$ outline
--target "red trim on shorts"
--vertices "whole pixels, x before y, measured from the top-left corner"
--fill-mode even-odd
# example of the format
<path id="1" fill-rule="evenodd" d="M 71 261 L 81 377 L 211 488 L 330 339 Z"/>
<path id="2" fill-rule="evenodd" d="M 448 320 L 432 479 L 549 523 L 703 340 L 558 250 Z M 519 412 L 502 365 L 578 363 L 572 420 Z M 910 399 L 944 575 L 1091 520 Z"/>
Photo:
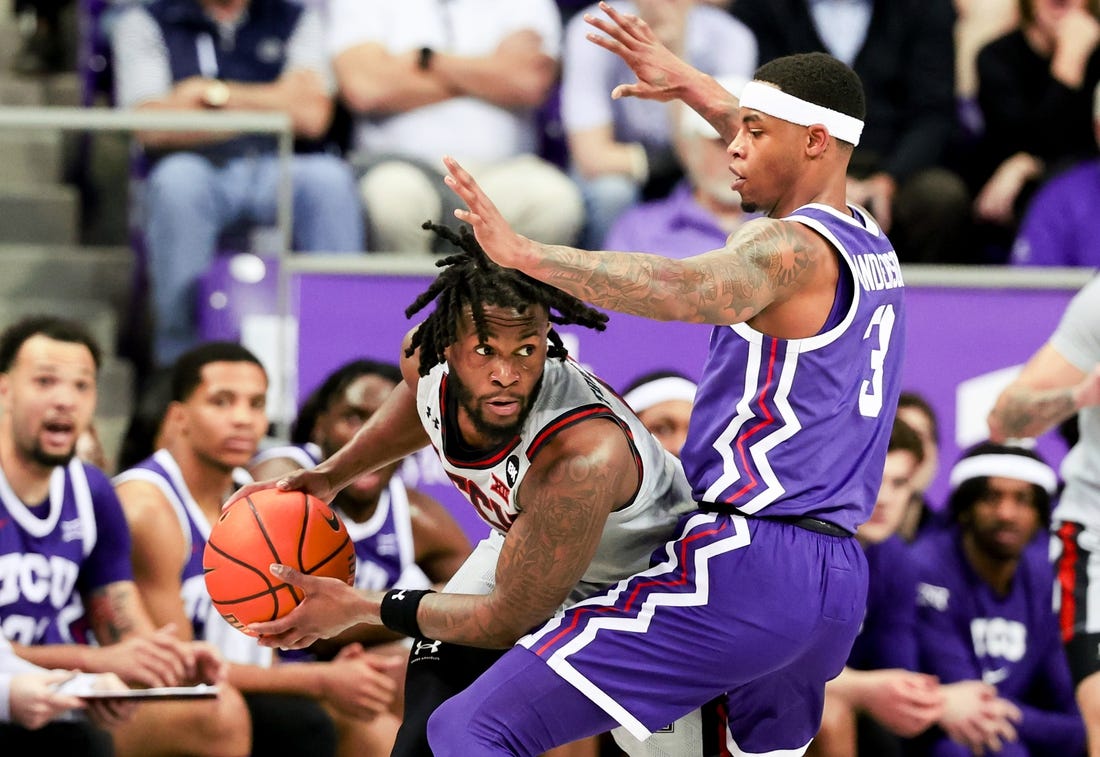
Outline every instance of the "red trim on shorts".
<path id="1" fill-rule="evenodd" d="M 718 724 L 718 751 L 719 757 L 733 757 L 728 747 L 728 725 L 729 713 L 726 701 L 717 705 L 716 709 L 718 714 L 719 723 Z"/>
<path id="2" fill-rule="evenodd" d="M 1060 591 L 1060 607 L 1058 621 L 1063 643 L 1069 642 L 1073 636 L 1077 609 L 1076 605 L 1075 584 L 1079 555 L 1075 537 L 1079 529 L 1072 523 L 1065 523 L 1056 531 L 1062 546 L 1062 554 L 1058 562 L 1057 580 Z"/>

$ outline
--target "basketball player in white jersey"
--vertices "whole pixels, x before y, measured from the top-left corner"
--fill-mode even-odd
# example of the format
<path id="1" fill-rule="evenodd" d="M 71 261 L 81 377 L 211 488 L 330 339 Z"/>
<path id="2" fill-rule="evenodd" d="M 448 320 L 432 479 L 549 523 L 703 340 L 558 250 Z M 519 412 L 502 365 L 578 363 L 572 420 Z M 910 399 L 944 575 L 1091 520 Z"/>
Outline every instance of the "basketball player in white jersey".
<path id="1" fill-rule="evenodd" d="M 406 717 L 395 754 L 426 754 L 425 724 L 436 703 L 463 688 L 507 647 L 569 600 L 577 600 L 649 565 L 652 549 L 672 534 L 680 513 L 690 506 L 683 470 L 614 391 L 568 356 L 551 322 L 602 329 L 606 316 L 555 290 L 491 264 L 468 233 L 460 238 L 437 226 L 433 227 L 464 250 L 440 262 L 443 272 L 406 312 L 410 316 L 434 301 L 435 309 L 410 335 L 402 363 L 404 380 L 350 443 L 316 468 L 284 478 L 282 487 L 307 490 L 327 500 L 355 477 L 432 443 L 450 477 L 492 530 L 441 593 L 418 591 L 359 592 L 289 573 L 290 581 L 303 585 L 308 601 L 280 621 L 254 626 L 270 645 L 297 648 L 338 633 L 352 623 L 380 623 L 417 637 L 407 674 Z M 697 724 L 694 741 L 722 730 Z M 708 751 L 700 744 L 678 747 L 679 755 Z"/>

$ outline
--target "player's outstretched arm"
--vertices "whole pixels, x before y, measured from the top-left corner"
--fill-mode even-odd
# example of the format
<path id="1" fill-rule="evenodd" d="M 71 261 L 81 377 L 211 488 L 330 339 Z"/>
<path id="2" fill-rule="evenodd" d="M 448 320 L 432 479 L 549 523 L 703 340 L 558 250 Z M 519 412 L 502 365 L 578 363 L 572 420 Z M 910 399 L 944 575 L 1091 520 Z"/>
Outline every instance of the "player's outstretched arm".
<path id="1" fill-rule="evenodd" d="M 1027 363 L 1018 378 L 1001 393 L 988 417 L 991 440 L 998 442 L 1016 438 L 1030 438 L 1040 435 L 1085 407 L 1100 404 L 1100 365 L 1087 373 L 1070 363 L 1051 344 L 1045 344 Z"/>
<path id="2" fill-rule="evenodd" d="M 515 233 L 474 178 L 450 156 L 443 161 L 449 172 L 445 182 L 464 200 L 469 210 L 455 210 L 456 217 L 470 224 L 480 245 L 489 257 L 502 266 L 514 268 L 602 308 L 658 320 L 727 325 L 747 321 L 777 299 L 785 299 L 802 289 L 832 255 L 823 239 L 801 224 L 762 218 L 744 224 L 721 249 L 682 260 L 638 252 L 588 251 L 566 246 L 541 244 Z"/>
<path id="3" fill-rule="evenodd" d="M 611 94 L 612 98 L 631 97 L 661 101 L 680 99 L 711 123 L 727 143 L 733 140 L 737 130 L 735 119 L 739 103 L 737 97 L 727 91 L 712 77 L 696 69 L 675 54 L 661 42 L 647 23 L 637 15 L 619 11 L 603 1 L 598 6 L 607 15 L 607 19 L 586 13 L 583 20 L 604 34 L 588 33 L 587 40 L 619 56 L 631 69 L 637 78 L 636 83 L 616 85 Z"/>

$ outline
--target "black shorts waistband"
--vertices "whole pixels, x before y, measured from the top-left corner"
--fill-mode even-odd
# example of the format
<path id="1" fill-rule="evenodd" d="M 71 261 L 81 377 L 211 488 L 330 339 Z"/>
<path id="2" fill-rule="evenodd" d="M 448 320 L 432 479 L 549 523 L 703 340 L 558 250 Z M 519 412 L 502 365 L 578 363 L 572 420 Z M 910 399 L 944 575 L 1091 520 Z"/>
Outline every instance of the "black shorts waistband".
<path id="1" fill-rule="evenodd" d="M 769 520 L 784 523 L 817 533 L 841 537 L 850 537 L 854 535 L 845 529 L 833 523 L 809 516 L 789 515 L 761 516 L 745 513 L 734 507 L 721 503 L 701 502 L 698 507 L 704 511 L 736 515 L 757 520 Z"/>

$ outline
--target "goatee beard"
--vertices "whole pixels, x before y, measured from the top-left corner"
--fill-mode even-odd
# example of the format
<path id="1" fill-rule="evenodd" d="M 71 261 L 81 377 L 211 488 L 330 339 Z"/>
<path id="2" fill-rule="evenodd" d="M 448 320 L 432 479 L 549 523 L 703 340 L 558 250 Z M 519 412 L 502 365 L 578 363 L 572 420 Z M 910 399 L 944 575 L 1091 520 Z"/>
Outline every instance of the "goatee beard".
<path id="1" fill-rule="evenodd" d="M 34 462 L 45 467 L 51 467 L 66 466 L 72 459 L 74 455 L 74 450 L 70 449 L 67 453 L 61 454 L 51 454 L 47 453 L 40 447 L 36 446 L 31 453 L 31 457 Z"/>

